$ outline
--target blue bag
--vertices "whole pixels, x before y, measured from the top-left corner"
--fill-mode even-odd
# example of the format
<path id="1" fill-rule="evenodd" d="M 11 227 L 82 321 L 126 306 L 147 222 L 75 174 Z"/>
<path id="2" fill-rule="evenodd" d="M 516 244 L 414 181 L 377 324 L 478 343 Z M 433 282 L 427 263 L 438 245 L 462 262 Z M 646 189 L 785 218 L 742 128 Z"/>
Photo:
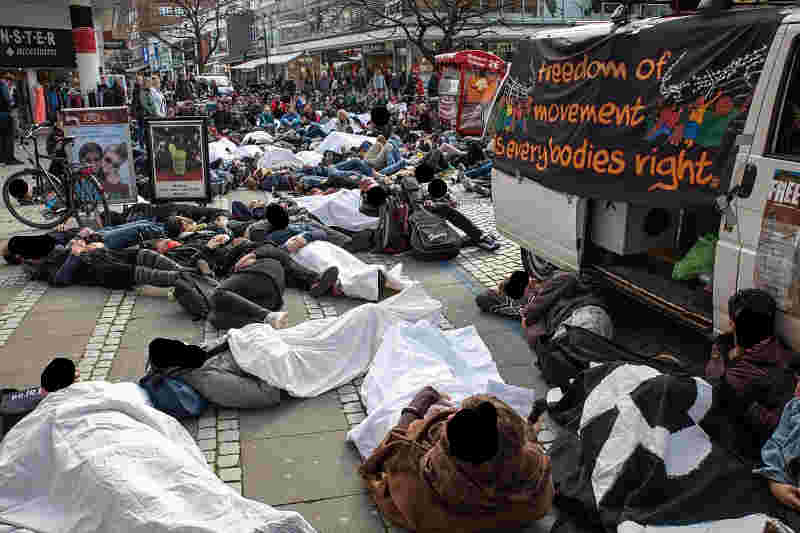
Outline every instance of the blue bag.
<path id="1" fill-rule="evenodd" d="M 154 408 L 178 418 L 192 417 L 201 415 L 208 408 L 208 401 L 190 386 L 179 379 L 163 373 L 152 371 L 140 379 L 139 384 L 147 391 Z"/>

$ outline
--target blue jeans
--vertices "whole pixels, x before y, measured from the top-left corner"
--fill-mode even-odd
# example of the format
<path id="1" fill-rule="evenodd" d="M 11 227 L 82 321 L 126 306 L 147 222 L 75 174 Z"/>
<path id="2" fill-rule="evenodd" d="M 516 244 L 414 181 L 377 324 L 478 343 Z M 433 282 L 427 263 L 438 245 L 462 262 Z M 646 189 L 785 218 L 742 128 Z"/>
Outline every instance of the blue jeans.
<path id="1" fill-rule="evenodd" d="M 324 138 L 326 135 L 319 124 L 315 123 L 311 123 L 306 127 L 305 132 L 303 136 L 308 139 L 320 138 Z"/>
<path id="2" fill-rule="evenodd" d="M 400 153 L 396 146 L 394 146 L 387 152 L 387 166 L 379 173 L 386 175 L 390 175 L 400 170 L 406 166 L 407 162 L 400 157 Z"/>
<path id="3" fill-rule="evenodd" d="M 469 169 L 464 172 L 464 176 L 468 178 L 473 178 L 485 176 L 490 176 L 493 165 L 492 161 L 487 161 L 479 166 Z"/>
<path id="4" fill-rule="evenodd" d="M 300 179 L 305 189 L 309 189 L 319 187 L 328 180 L 326 177 L 315 175 L 307 175 Z"/>
<path id="5" fill-rule="evenodd" d="M 281 118 L 280 123 L 284 126 L 293 128 L 300 124 L 301 122 L 299 118 L 290 119 L 286 118 Z"/>
<path id="6" fill-rule="evenodd" d="M 135 221 L 116 226 L 99 229 L 96 233 L 103 235 L 103 241 L 106 248 L 116 250 L 126 248 L 138 244 L 140 234 L 146 233 L 149 238 L 153 238 L 152 235 L 157 234 L 161 236 L 165 236 L 163 225 L 145 221 Z"/>
<path id="7" fill-rule="evenodd" d="M 353 158 L 336 164 L 335 167 L 338 171 L 356 171 L 366 176 L 371 177 L 374 175 L 374 170 L 362 159 Z"/>

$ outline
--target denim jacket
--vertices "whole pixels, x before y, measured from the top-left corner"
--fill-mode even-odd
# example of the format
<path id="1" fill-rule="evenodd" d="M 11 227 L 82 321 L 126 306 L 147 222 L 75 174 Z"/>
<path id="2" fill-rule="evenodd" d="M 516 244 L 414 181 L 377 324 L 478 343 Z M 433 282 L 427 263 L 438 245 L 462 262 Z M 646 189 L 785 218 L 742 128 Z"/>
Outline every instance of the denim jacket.
<path id="1" fill-rule="evenodd" d="M 316 240 L 327 240 L 327 236 L 325 232 L 314 225 L 301 223 L 291 223 L 286 229 L 271 232 L 268 236 L 268 240 L 279 246 L 285 245 L 288 240 L 295 236 L 300 235 L 308 242 L 312 242 Z"/>
<path id="2" fill-rule="evenodd" d="M 772 435 L 766 442 L 762 448 L 761 457 L 764 466 L 753 471 L 775 482 L 797 486 L 800 482 L 799 478 L 800 472 L 798 468 L 800 464 L 800 398 L 794 398 L 787 403 L 784 409 L 778 425 Z"/>

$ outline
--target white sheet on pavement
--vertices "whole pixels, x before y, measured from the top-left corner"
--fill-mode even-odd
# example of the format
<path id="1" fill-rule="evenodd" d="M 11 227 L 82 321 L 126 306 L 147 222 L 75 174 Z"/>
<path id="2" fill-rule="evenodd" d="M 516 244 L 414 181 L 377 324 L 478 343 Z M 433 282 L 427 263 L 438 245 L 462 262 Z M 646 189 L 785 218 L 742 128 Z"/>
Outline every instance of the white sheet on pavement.
<path id="1" fill-rule="evenodd" d="M 340 317 L 306 321 L 289 329 L 277 330 L 266 324 L 253 324 L 229 331 L 229 344 L 236 362 L 243 370 L 296 397 L 314 397 L 350 381 L 367 370 L 387 330 L 393 325 L 403 321 L 430 320 L 438 324 L 442 303 L 431 298 L 418 283 L 404 291 L 379 303 L 366 303 L 350 310 Z"/>
<path id="2" fill-rule="evenodd" d="M 321 220 L 326 225 L 352 231 L 360 231 L 366 229 L 376 229 L 380 223 L 378 218 L 365 215 L 360 212 L 361 196 L 360 191 L 343 189 L 329 195 L 320 195 L 300 197 L 295 199 L 298 205 L 306 209 Z"/>
<path id="3" fill-rule="evenodd" d="M 315 151 L 305 150 L 307 151 L 303 151 L 297 152 L 296 156 L 303 161 L 305 165 L 312 166 L 318 166 L 322 162 L 324 155 Z"/>
<path id="4" fill-rule="evenodd" d="M 315 148 L 316 151 L 323 154 L 328 151 L 332 151 L 338 153 L 342 153 L 351 149 L 360 147 L 364 141 L 374 144 L 377 138 L 334 131 L 327 135 L 325 139 L 320 145 Z"/>
<path id="5" fill-rule="evenodd" d="M 305 162 L 299 158 L 290 150 L 274 146 L 269 146 L 264 146 L 264 154 L 258 162 L 258 166 L 261 168 L 271 168 L 280 164 L 287 164 L 300 167 L 304 166 Z"/>
<path id="6" fill-rule="evenodd" d="M 374 302 L 379 300 L 378 273 L 383 272 L 386 276 L 386 280 L 394 290 L 403 290 L 411 286 L 413 282 L 402 274 L 403 265 L 399 264 L 389 270 L 383 265 L 365 263 L 352 254 L 340 247 L 325 241 L 313 241 L 294 254 L 294 260 L 314 272 L 321 273 L 333 266 L 339 267 L 339 279 L 344 293 L 347 297 L 362 299 Z"/>
<path id="7" fill-rule="evenodd" d="M 273 143 L 274 139 L 271 135 L 264 131 L 254 131 L 247 134 L 242 140 L 243 144 L 250 144 L 250 143 L 259 145 L 264 144 L 268 144 Z"/>
<path id="8" fill-rule="evenodd" d="M 225 161 L 230 161 L 237 158 L 237 145 L 228 139 L 223 137 L 216 141 L 208 144 L 209 152 L 209 164 L 221 159 Z"/>
<path id="9" fill-rule="evenodd" d="M 85 382 L 51 394 L 30 414 L 15 426 L 4 439 L 0 451 L 0 522 L 40 533 L 169 533 L 183 531 L 202 533 L 240 532 L 313 533 L 313 528 L 297 513 L 277 510 L 265 504 L 244 498 L 217 477 L 192 438 L 177 420 L 149 406 L 144 397 L 128 384 Z"/>
<path id="10" fill-rule="evenodd" d="M 348 433 L 348 439 L 354 443 L 363 457 L 368 457 L 400 419 L 400 410 L 408 406 L 418 392 L 429 384 L 439 392 L 448 394 L 454 402 L 460 402 L 473 394 L 486 393 L 489 381 L 504 383 L 489 351 L 474 326 L 448 331 L 439 330 L 437 322 L 429 323 L 419 322 L 415 324 L 399 323 L 388 329 L 362 385 L 361 393 L 368 415 L 366 419 Z"/>
<path id="11" fill-rule="evenodd" d="M 260 146 L 256 145 L 241 145 L 237 148 L 236 153 L 237 157 L 242 158 L 248 157 L 253 158 L 260 158 L 263 154 L 263 150 Z"/>

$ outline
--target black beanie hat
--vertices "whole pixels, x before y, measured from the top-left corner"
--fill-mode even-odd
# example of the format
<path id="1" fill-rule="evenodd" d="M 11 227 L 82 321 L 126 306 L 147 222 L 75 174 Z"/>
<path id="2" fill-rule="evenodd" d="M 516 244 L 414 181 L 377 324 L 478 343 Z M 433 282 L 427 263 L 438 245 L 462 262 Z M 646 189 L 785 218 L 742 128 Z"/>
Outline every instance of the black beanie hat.
<path id="1" fill-rule="evenodd" d="M 460 460 L 478 465 L 490 460 L 497 454 L 499 446 L 498 442 L 499 436 L 497 426 L 497 413 L 495 407 L 489 402 L 484 401 L 473 409 L 461 409 L 447 423 L 447 435 L 450 455 Z"/>
<path id="2" fill-rule="evenodd" d="M 45 234 L 46 235 L 28 236 L 15 236 L 10 239 L 8 243 L 8 250 L 10 254 L 17 255 L 31 259 L 45 257 L 55 248 L 56 242 L 52 236 Z"/>
<path id="3" fill-rule="evenodd" d="M 425 163 L 420 163 L 415 169 L 415 177 L 419 183 L 427 183 L 431 181 L 434 177 L 434 170 L 429 164 Z"/>
<path id="4" fill-rule="evenodd" d="M 207 353 L 200 347 L 193 345 L 188 345 L 179 340 L 163 338 L 154 338 L 149 345 L 149 360 L 150 366 L 156 369 L 164 369 L 177 367 L 184 368 L 200 368 L 208 357 Z"/>
<path id="5" fill-rule="evenodd" d="M 165 232 L 168 238 L 173 239 L 177 239 L 182 232 L 183 228 L 182 222 L 174 216 L 172 216 L 167 219 L 165 226 Z"/>
<path id="6" fill-rule="evenodd" d="M 24 179 L 19 178 L 12 181 L 9 185 L 8 189 L 11 196 L 17 199 L 21 199 L 25 197 L 27 193 L 29 188 L 27 183 Z"/>
<path id="7" fill-rule="evenodd" d="M 447 192 L 448 188 L 444 180 L 436 178 L 432 180 L 428 185 L 428 193 L 432 198 L 436 199 L 444 197 Z"/>
<path id="8" fill-rule="evenodd" d="M 378 207 L 382 206 L 386 201 L 388 195 L 386 191 L 383 187 L 379 186 L 374 186 L 366 191 L 366 200 L 371 206 Z"/>
<path id="9" fill-rule="evenodd" d="M 287 211 L 280 204 L 272 203 L 266 206 L 265 213 L 266 218 L 272 227 L 272 231 L 285 229 L 289 223 L 289 216 Z"/>
<path id="10" fill-rule="evenodd" d="M 529 277 L 525 271 L 516 271 L 511 274 L 509 279 L 504 286 L 505 294 L 512 299 L 519 299 L 523 296 L 525 288 L 529 281 Z"/>
<path id="11" fill-rule="evenodd" d="M 58 357 L 52 360 L 45 368 L 41 375 L 41 387 L 48 392 L 55 392 L 64 388 L 68 387 L 74 383 L 76 368 L 74 362 L 70 359 Z"/>
<path id="12" fill-rule="evenodd" d="M 374 106 L 371 112 L 371 120 L 375 126 L 380 127 L 387 125 L 390 119 L 390 114 L 386 106 Z"/>

